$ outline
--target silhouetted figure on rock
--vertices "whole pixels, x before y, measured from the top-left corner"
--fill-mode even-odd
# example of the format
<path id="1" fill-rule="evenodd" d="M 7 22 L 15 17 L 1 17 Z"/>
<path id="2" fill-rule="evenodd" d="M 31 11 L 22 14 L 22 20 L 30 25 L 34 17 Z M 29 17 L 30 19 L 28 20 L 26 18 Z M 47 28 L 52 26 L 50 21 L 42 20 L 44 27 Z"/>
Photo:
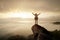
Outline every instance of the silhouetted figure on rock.
<path id="1" fill-rule="evenodd" d="M 51 36 L 49 32 L 50 31 L 48 31 L 44 28 L 40 26 L 37 24 L 36 24 L 32 26 L 33 36 L 34 34 L 34 40 L 51 40 Z"/>
<path id="2" fill-rule="evenodd" d="M 32 13 L 35 17 L 34 20 L 35 20 L 35 24 L 38 24 L 38 16 L 41 14 L 39 13 L 40 14 L 34 13 L 36 14 Z"/>
<path id="3" fill-rule="evenodd" d="M 32 14 L 36 17 L 34 18 L 35 20 L 35 25 L 32 26 L 33 36 L 34 34 L 34 40 L 51 40 L 51 36 L 49 32 L 50 31 L 48 31 L 44 28 L 39 25 L 38 24 L 38 16 L 40 13 L 39 14 L 35 13 L 36 14 Z"/>

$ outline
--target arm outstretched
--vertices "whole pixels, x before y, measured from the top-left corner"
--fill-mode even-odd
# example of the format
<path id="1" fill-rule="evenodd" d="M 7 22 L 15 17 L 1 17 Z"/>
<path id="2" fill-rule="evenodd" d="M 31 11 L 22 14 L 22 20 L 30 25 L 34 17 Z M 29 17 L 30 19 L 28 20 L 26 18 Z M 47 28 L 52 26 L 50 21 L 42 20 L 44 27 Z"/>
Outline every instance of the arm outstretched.
<path id="1" fill-rule="evenodd" d="M 36 15 L 34 13 L 31 14 Z"/>

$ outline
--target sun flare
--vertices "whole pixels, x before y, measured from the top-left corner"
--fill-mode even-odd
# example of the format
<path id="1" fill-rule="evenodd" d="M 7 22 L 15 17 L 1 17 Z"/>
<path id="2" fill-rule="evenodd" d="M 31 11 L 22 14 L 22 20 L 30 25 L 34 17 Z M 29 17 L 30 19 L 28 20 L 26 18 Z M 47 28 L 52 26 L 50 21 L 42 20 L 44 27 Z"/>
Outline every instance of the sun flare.
<path id="1" fill-rule="evenodd" d="M 6 15 L 9 17 L 14 17 L 17 18 L 15 17 L 24 18 L 33 18 L 33 15 L 29 12 L 10 12 L 10 13 Z"/>
<path id="2" fill-rule="evenodd" d="M 34 14 L 33 16 L 32 12 L 7 12 L 9 13 L 1 14 L 2 16 L 0 17 L 5 18 L 34 18 Z M 39 18 L 46 18 L 52 15 L 50 13 L 48 16 L 48 13 L 41 13 L 39 16 Z"/>

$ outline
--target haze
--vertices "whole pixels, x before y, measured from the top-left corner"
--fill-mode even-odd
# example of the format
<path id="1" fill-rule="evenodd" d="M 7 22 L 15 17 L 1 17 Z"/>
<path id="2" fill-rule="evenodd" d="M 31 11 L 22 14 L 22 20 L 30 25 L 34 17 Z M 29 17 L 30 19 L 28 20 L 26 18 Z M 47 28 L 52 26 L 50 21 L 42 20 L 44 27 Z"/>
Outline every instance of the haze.
<path id="1" fill-rule="evenodd" d="M 54 25 L 53 22 L 60 22 L 60 0 L 0 0 L 0 31 L 1 33 L 0 34 L 3 35 L 10 33 L 13 34 L 18 34 L 23 35 L 28 34 L 26 35 L 32 34 L 31 28 L 34 23 L 34 18 L 33 20 L 34 16 L 33 17 L 32 12 L 35 13 L 41 13 L 41 15 L 39 17 L 39 25 L 40 25 L 46 28 L 47 30 L 52 31 L 58 29 L 56 30 L 60 30 L 60 25 Z M 48 25 L 49 25 L 49 26 L 48 27 Z"/>

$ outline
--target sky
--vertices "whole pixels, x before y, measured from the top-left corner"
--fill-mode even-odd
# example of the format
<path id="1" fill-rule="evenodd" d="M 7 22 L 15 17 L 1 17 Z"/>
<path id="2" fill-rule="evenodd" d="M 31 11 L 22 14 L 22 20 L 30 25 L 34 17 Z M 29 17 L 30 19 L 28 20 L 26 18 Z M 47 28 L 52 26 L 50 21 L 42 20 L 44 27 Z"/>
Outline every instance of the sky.
<path id="1" fill-rule="evenodd" d="M 47 11 L 52 12 L 60 12 L 60 0 L 0 0 L 0 12 L 6 12 L 14 10 L 23 10 L 36 11 L 44 11 L 49 12 Z"/>
<path id="2" fill-rule="evenodd" d="M 27 32 L 25 34 L 30 34 L 30 33 L 33 33 L 31 32 L 31 27 L 34 23 L 33 19 L 32 19 L 34 16 L 32 15 L 32 11 L 33 13 L 41 13 L 39 17 L 39 24 L 45 27 L 45 28 L 49 30 L 55 30 L 55 29 L 58 29 L 59 31 L 60 27 L 59 27 L 60 25 L 55 25 L 53 23 L 49 23 L 49 22 L 54 21 L 54 22 L 60 22 L 60 0 L 0 0 L 0 31 L 1 33 L 0 34 L 4 35 L 5 32 L 7 34 L 7 33 L 11 33 L 11 32 L 16 33 L 17 32 L 18 35 L 19 33 L 24 34 L 24 32 Z M 48 21 L 48 22 L 45 22 L 40 24 L 40 21 L 42 20 L 42 21 Z M 24 19 L 24 18 L 31 18 L 31 19 L 28 19 L 28 21 L 26 21 L 27 19 Z M 19 19 L 19 16 L 20 18 L 23 18 L 23 19 Z M 17 17 L 17 19 L 14 19 L 15 18 Z M 19 31 L 21 29 L 22 31 Z M 3 18 L 2 20 L 1 18 Z M 11 18 L 10 20 L 9 18 Z M 48 25 L 50 26 L 48 27 Z M 17 28 L 16 26 L 18 26 Z M 27 25 L 27 24 L 29 24 Z M 26 26 L 24 27 L 24 26 Z M 30 26 L 28 27 L 28 26 Z M 8 29 L 8 28 L 10 28 Z M 12 30 L 14 30 L 12 31 Z M 7 18 L 7 19 L 6 18 Z M 12 18 L 13 18 L 13 19 Z M 40 18 L 41 18 L 41 19 Z M 31 22 L 30 22 L 31 21 Z M 21 27 L 20 26 L 21 26 Z M 25 29 L 24 28 L 25 28 Z M 24 29 L 24 30 L 23 30 Z M 29 32 L 29 33 L 28 33 Z M 2 33 L 3 33 L 3 34 Z"/>
<path id="3" fill-rule="evenodd" d="M 21 17 L 21 13 L 24 17 L 28 15 L 29 17 L 27 18 L 33 18 L 32 12 L 35 13 L 40 13 L 42 14 L 38 17 L 44 18 L 48 18 L 46 17 L 50 18 L 49 17 L 53 19 L 54 18 L 58 20 L 59 19 L 60 21 L 59 16 L 60 18 L 60 0 L 0 0 L 0 18 L 4 18 L 15 17 Z"/>
<path id="4" fill-rule="evenodd" d="M 14 12 L 15 13 L 15 12 L 19 12 L 20 13 L 20 12 L 30 12 L 30 17 L 32 12 L 35 13 L 37 12 L 37 13 L 45 13 L 47 17 L 47 15 L 51 15 L 54 16 L 54 15 L 58 15 L 59 16 L 60 15 L 60 0 L 0 0 L 0 15 L 2 17 L 4 16 L 4 14 L 7 15 L 6 13 L 9 13 L 10 12 L 9 16 L 11 14 L 11 12 Z M 46 13 L 47 13 L 47 14 Z M 42 16 L 43 16 L 43 15 Z"/>

